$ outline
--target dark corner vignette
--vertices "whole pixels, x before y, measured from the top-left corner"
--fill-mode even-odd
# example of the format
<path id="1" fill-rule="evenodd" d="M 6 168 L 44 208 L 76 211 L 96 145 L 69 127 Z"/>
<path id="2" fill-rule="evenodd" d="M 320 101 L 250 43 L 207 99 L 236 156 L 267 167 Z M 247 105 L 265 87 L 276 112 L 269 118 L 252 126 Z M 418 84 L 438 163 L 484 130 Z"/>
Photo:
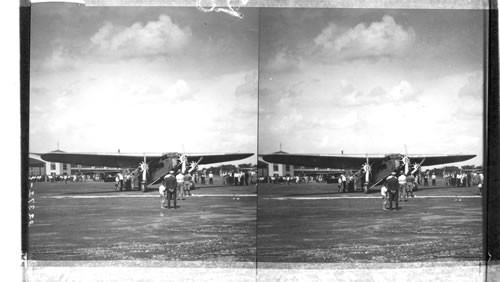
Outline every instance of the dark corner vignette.
<path id="1" fill-rule="evenodd" d="M 498 52 L 498 8 L 497 1 L 495 0 L 490 2 L 490 8 L 488 12 L 488 59 L 488 77 L 486 86 L 488 90 L 485 108 L 487 112 L 487 126 L 486 130 L 487 139 L 487 143 L 485 147 L 485 152 L 487 164 L 487 175 L 486 198 L 484 199 L 486 209 L 485 210 L 486 227 L 485 237 L 485 256 L 487 263 L 496 263 L 500 258 L 500 210 L 498 204 L 498 200 L 500 196 L 500 191 L 497 189 L 500 184 L 500 170 L 499 161 L 500 157 L 499 144 L 499 129 L 500 125 L 499 120 L 499 110 L 500 106 L 499 99 L 499 83 L 498 79 L 499 75 L 498 68 L 499 57 Z"/>
<path id="2" fill-rule="evenodd" d="M 20 48 L 20 106 L 21 128 L 21 182 L 21 239 L 21 252 L 23 263 L 28 259 L 28 234 L 31 211 L 30 213 L 29 207 L 34 205 L 30 204 L 30 184 L 28 180 L 29 158 L 28 160 L 29 142 L 29 90 L 30 86 L 29 82 L 30 66 L 30 31 L 31 19 L 30 21 L 31 11 L 30 2 L 27 0 L 20 0 L 19 14 Z"/>

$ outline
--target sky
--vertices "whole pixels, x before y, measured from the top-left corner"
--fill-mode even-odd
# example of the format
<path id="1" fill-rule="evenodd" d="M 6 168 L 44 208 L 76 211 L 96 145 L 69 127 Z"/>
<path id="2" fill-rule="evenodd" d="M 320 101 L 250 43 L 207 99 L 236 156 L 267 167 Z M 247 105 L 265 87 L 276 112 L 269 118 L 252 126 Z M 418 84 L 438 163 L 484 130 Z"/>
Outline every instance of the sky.
<path id="1" fill-rule="evenodd" d="M 80 7 L 75 4 L 32 4 L 30 87 L 30 152 L 46 152 L 57 149 L 72 152 L 108 152 L 137 153 L 152 152 L 257 153 L 257 110 L 258 10 L 241 8 L 245 16 L 241 19 L 216 13 L 204 13 L 194 8 L 124 8 Z"/>
<path id="2" fill-rule="evenodd" d="M 482 165 L 483 135 L 483 11 L 445 10 L 324 9 L 268 9 L 262 11 L 260 22 L 259 113 L 259 153 L 271 153 L 279 150 L 282 142 L 282 150 L 291 153 L 350 154 L 370 154 L 405 153 L 405 145 L 409 154 L 475 154 L 479 156 L 465 163 Z"/>
<path id="3" fill-rule="evenodd" d="M 30 96 L 30 152 L 47 152 L 58 148 L 71 152 L 179 152 L 251 152 L 270 153 L 282 149 L 290 153 L 357 154 L 405 153 L 405 145 L 409 154 L 477 154 L 471 162 L 478 165 L 482 163 L 483 98 L 483 12 L 457 10 L 316 9 L 260 9 L 241 8 L 244 18 L 240 19 L 220 13 L 204 13 L 194 8 L 126 8 L 86 7 L 60 3 L 56 4 L 34 4 L 32 8 Z"/>

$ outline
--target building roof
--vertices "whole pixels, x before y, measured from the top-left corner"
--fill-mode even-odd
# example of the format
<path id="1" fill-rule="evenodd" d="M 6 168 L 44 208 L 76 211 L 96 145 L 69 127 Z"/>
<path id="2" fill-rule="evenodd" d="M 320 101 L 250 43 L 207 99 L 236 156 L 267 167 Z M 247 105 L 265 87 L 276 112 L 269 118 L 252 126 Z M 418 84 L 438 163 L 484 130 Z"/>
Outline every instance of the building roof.
<path id="1" fill-rule="evenodd" d="M 260 168 L 268 168 L 268 163 L 264 162 L 259 160 L 258 163 L 257 167 Z"/>
<path id="2" fill-rule="evenodd" d="M 35 159 L 37 158 L 31 158 L 30 156 L 29 161 L 29 166 L 32 167 L 45 167 L 45 162 L 41 160 Z"/>

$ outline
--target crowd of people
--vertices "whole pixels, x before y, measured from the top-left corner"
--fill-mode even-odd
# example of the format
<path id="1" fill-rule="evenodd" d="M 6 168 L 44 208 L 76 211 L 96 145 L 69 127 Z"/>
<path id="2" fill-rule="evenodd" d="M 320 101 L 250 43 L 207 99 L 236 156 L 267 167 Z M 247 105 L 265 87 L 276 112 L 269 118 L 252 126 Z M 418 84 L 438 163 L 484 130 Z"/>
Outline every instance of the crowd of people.
<path id="1" fill-rule="evenodd" d="M 416 191 L 417 185 L 429 186 L 429 178 L 431 181 L 431 186 L 437 186 L 436 181 L 437 177 L 435 172 L 426 171 L 424 172 L 418 173 L 414 176 L 410 174 L 406 175 L 402 172 L 398 177 L 396 172 L 392 172 L 390 176 L 386 178 L 383 187 L 381 188 L 382 204 L 384 210 L 393 208 L 393 201 L 395 204 L 395 209 L 398 209 L 398 201 L 407 201 L 409 198 L 414 197 L 414 191 Z M 481 188 L 484 180 L 484 175 L 480 172 L 464 172 L 460 173 L 454 172 L 456 173 L 443 173 L 443 177 L 447 186 L 466 187 L 476 187 Z"/>
<path id="2" fill-rule="evenodd" d="M 223 180 L 224 185 L 247 186 L 250 184 L 254 184 L 256 176 L 255 172 L 249 171 L 242 171 L 238 172 L 232 171 L 228 171 L 230 172 L 221 172 L 221 176 Z"/>
<path id="3" fill-rule="evenodd" d="M 161 203 L 160 207 L 169 209 L 172 208 L 171 202 L 173 202 L 173 209 L 177 208 L 177 200 L 184 200 L 192 195 L 191 192 L 195 187 L 196 184 L 203 184 L 214 185 L 214 174 L 210 171 L 203 170 L 201 171 L 191 173 L 183 173 L 180 171 L 176 174 L 174 170 L 171 170 L 163 179 L 159 188 L 159 192 L 161 196 Z M 252 178 L 256 176 L 255 173 L 246 171 L 244 172 L 238 172 L 231 171 L 227 172 L 221 172 L 221 176 L 225 185 L 248 185 L 252 183 Z"/>
<path id="4" fill-rule="evenodd" d="M 45 174 L 43 175 L 35 175 L 29 176 L 30 183 L 31 182 L 51 182 L 53 183 L 58 182 L 62 182 L 67 183 L 68 181 L 71 182 L 75 182 L 98 181 L 103 181 L 103 177 L 98 174 L 90 175 L 86 175 L 82 174 L 78 175 L 68 175 L 64 174 L 64 175 Z"/>
<path id="5" fill-rule="evenodd" d="M 184 200 L 188 197 L 192 196 L 191 191 L 194 187 L 194 180 L 192 175 L 188 173 L 184 174 L 180 172 L 176 174 L 172 169 L 163 179 L 161 184 L 159 188 L 159 192 L 161 197 L 161 201 L 160 208 L 164 209 L 166 208 L 171 209 L 171 201 L 173 201 L 173 208 L 176 209 L 177 207 L 177 200 Z M 213 175 L 211 177 L 209 176 L 209 183 L 213 183 Z M 165 206 L 165 202 L 167 202 L 167 206 Z M 212 173 L 210 171 L 209 175 Z"/>
<path id="6" fill-rule="evenodd" d="M 402 173 L 398 176 L 396 172 L 392 172 L 391 175 L 386 178 L 384 183 L 381 189 L 382 202 L 382 206 L 383 210 L 393 209 L 393 202 L 395 210 L 399 209 L 399 201 L 408 201 L 408 199 L 414 197 L 414 190 L 416 187 L 415 177 L 410 174 L 406 175 Z"/>
<path id="7" fill-rule="evenodd" d="M 479 173 L 475 171 L 473 172 L 471 171 L 467 172 L 462 172 L 444 173 L 443 178 L 444 176 L 446 186 L 465 187 L 469 187 L 482 185 L 482 184 L 484 180 L 484 176 L 480 171 Z"/>
<path id="8" fill-rule="evenodd" d="M 194 183 L 199 184 L 206 184 L 213 185 L 214 183 L 214 175 L 211 170 L 210 172 L 204 169 L 203 170 L 195 172 L 192 173 L 192 176 Z"/>
<path id="9" fill-rule="evenodd" d="M 207 171 L 203 170 L 203 171 L 187 173 L 186 174 L 180 173 L 176 174 L 177 179 L 178 183 L 184 182 L 188 183 L 194 188 L 195 184 L 203 184 L 214 185 L 214 175 L 211 171 Z M 129 171 L 124 175 L 121 173 L 117 173 L 115 177 L 115 190 L 123 191 L 121 189 L 130 190 L 134 190 L 135 186 L 135 179 L 137 179 L 139 187 L 142 180 L 142 174 L 140 173 L 136 176 L 134 172 Z M 190 179 L 183 180 L 180 175 Z"/>
<path id="10" fill-rule="evenodd" d="M 299 184 L 306 184 L 312 182 L 323 183 L 327 182 L 327 176 L 325 175 L 298 175 L 292 176 L 288 175 L 284 176 L 274 175 L 270 175 L 272 176 L 259 176 L 257 182 L 260 183 L 269 183 L 273 184 L 284 183 L 288 184 L 292 183 Z"/>
<path id="11" fill-rule="evenodd" d="M 130 191 L 135 189 L 135 180 L 137 177 L 139 184 L 141 181 L 142 175 L 139 173 L 130 170 L 126 172 L 125 176 L 121 173 L 120 172 L 116 174 L 115 179 L 115 190 L 117 190 L 121 191 L 124 189 Z"/>
<path id="12" fill-rule="evenodd" d="M 343 193 L 349 191 L 361 191 L 364 184 L 363 180 L 365 178 L 358 176 L 357 172 L 353 174 L 341 174 L 338 178 L 337 180 L 338 184 L 338 191 Z"/>

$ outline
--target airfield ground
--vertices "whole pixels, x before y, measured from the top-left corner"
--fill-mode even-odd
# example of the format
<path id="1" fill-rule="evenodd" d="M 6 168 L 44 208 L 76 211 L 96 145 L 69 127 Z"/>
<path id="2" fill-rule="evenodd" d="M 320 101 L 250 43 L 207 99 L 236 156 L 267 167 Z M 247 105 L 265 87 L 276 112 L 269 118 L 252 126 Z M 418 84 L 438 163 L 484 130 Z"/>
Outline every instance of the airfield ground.
<path id="1" fill-rule="evenodd" d="M 28 259 L 58 261 L 115 260 L 201 261 L 234 262 L 257 262 L 331 263 L 465 261 L 482 260 L 482 200 L 473 188 L 447 187 L 438 182 L 438 187 L 421 187 L 414 198 L 400 204 L 398 211 L 382 210 L 379 191 L 376 187 L 372 193 L 339 193 L 335 184 L 259 184 L 257 198 L 255 186 L 224 186 L 217 182 L 215 186 L 203 186 L 193 191 L 194 196 L 178 203 L 179 209 L 160 209 L 160 200 L 156 187 L 147 193 L 136 191 L 114 192 L 114 183 L 35 183 L 35 222 L 28 230 Z"/>
<path id="2" fill-rule="evenodd" d="M 475 261 L 483 259 L 482 248 L 482 200 L 473 187 L 447 187 L 440 181 L 436 187 L 422 187 L 415 193 L 416 197 L 400 203 L 400 210 L 383 210 L 379 187 L 368 194 L 360 193 L 339 193 L 335 184 L 269 184 L 259 185 L 258 191 L 257 262 L 287 262 L 312 263 L 317 262 L 340 263 L 369 263 L 453 261 Z"/>
<path id="3" fill-rule="evenodd" d="M 200 261 L 205 260 L 216 261 L 251 262 L 255 261 L 256 203 L 255 185 L 249 186 L 203 186 L 193 191 L 194 196 L 185 200 L 178 201 L 178 209 L 160 209 L 160 200 L 157 186 L 147 193 L 136 191 L 114 192 L 114 183 L 82 182 L 74 183 L 35 183 L 35 223 L 29 228 L 28 243 L 28 258 L 32 260 L 125 260 Z"/>

